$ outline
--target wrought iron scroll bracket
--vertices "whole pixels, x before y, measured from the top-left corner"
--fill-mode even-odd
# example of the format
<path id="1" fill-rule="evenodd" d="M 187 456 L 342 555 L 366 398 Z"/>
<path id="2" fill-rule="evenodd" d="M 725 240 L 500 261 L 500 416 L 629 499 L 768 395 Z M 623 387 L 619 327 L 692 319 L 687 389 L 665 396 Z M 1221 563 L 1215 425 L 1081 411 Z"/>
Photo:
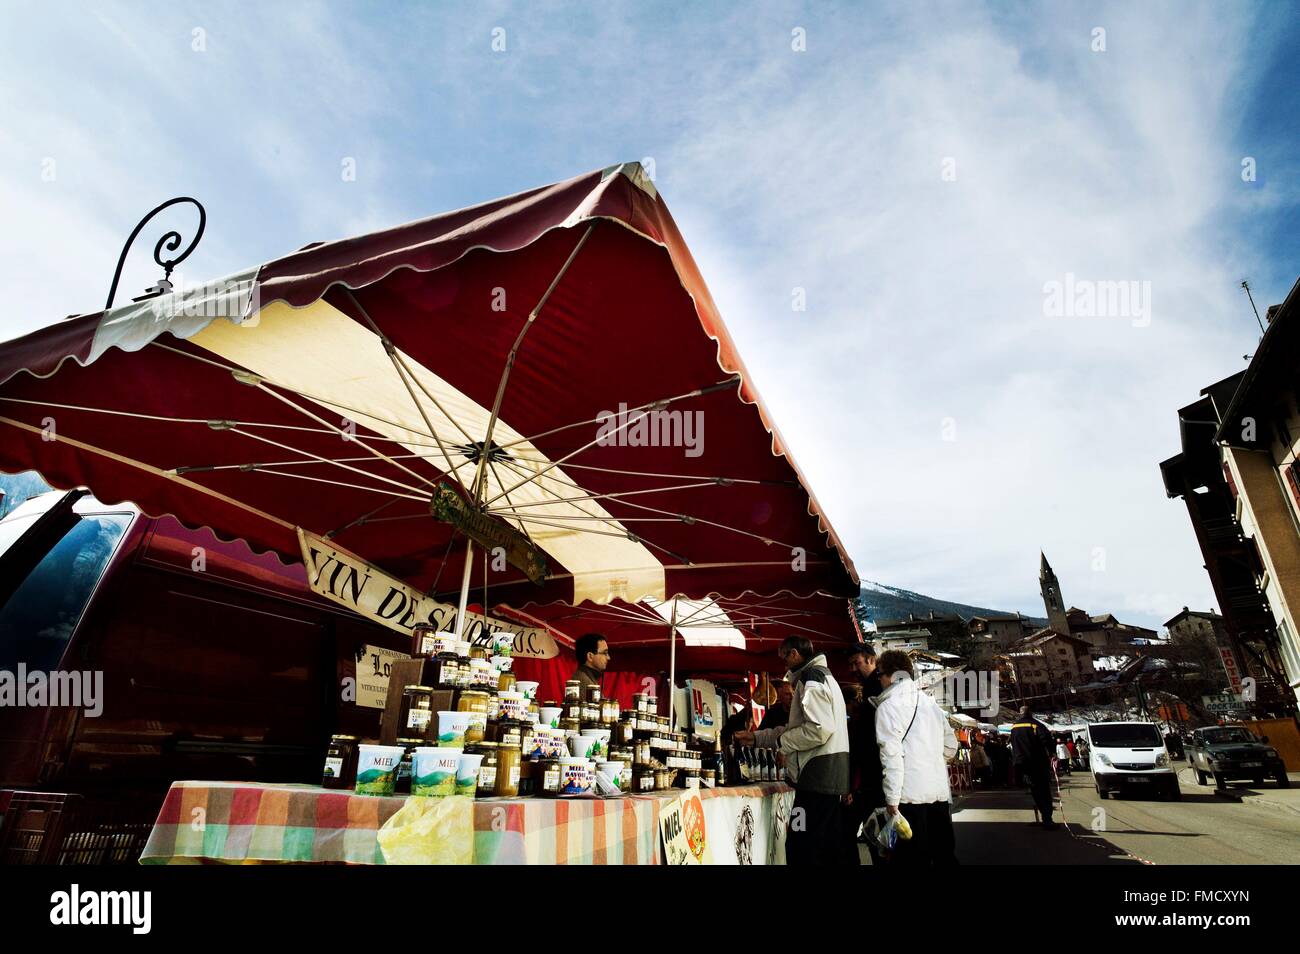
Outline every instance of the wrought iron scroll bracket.
<path id="1" fill-rule="evenodd" d="M 177 197 L 160 204 L 140 220 L 126 241 L 119 257 L 105 307 L 105 311 L 112 307 L 126 258 L 135 240 L 147 224 L 162 211 L 174 205 L 189 203 L 197 209 L 199 218 L 197 230 L 188 245 L 174 258 L 163 259 L 164 249 L 175 253 L 182 243 L 182 235 L 174 230 L 164 233 L 156 243 L 153 255 L 155 262 L 164 269 L 164 276 L 156 286 L 146 290 L 145 294 L 133 300 L 138 301 L 159 296 L 171 289 L 170 277 L 175 266 L 187 258 L 193 251 L 202 237 L 206 224 L 206 212 L 202 204 L 192 197 Z"/>

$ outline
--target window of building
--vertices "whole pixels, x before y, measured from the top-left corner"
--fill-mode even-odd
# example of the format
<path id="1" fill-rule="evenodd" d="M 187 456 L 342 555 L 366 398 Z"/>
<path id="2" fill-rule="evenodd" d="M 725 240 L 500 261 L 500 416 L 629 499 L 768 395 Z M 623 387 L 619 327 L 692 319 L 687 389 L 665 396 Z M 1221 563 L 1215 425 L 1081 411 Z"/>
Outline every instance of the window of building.
<path id="1" fill-rule="evenodd" d="M 1291 491 L 1293 502 L 1300 508 L 1300 460 L 1293 460 L 1284 468 L 1288 485 Z"/>

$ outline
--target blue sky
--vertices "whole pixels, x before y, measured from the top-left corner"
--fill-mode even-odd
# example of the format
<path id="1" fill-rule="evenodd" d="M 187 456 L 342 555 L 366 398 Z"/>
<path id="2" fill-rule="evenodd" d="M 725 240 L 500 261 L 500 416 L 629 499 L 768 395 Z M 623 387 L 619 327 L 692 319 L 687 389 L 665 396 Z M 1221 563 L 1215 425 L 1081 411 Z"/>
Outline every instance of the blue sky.
<path id="1" fill-rule="evenodd" d="M 982 4 L 946 4 L 167 4 L 0 4 L 0 215 L 0 275 L 12 306 L 0 318 L 1 339 L 101 306 L 123 237 L 143 212 L 176 193 L 199 196 L 209 211 L 208 233 L 183 276 L 191 281 L 227 273 L 306 244 L 383 227 L 632 159 L 647 160 L 779 425 L 865 577 L 962 601 L 1037 612 L 1038 549 L 1048 552 L 1070 603 L 1147 624 L 1215 602 L 1182 504 L 1164 499 L 1157 463 L 1177 450 L 1176 411 L 1206 385 L 1238 370 L 1259 336 L 1238 283 L 1249 276 L 1260 307 L 1280 300 L 1300 272 L 1297 69 L 1300 9 L 1296 4 Z M 1045 316 L 1044 286 L 1069 274 L 1086 280 L 1150 282 L 1150 321 Z M 133 292 L 153 279 L 146 248 L 128 270 L 123 288 Z M 791 309 L 794 288 L 806 290 L 807 311 Z M 1256 181 L 1242 181 L 1244 158 L 1255 159 Z M 355 182 L 340 175 L 345 159 L 356 160 Z"/>

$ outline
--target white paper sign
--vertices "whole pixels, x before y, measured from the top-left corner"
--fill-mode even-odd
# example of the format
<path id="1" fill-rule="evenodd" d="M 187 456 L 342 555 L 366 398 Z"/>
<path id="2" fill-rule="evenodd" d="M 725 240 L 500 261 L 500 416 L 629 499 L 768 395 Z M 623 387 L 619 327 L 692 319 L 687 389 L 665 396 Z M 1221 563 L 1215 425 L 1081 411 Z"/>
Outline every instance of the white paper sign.
<path id="1" fill-rule="evenodd" d="M 381 709 L 385 708 L 390 678 L 391 663 L 396 660 L 409 658 L 407 654 L 374 645 L 364 645 L 363 654 L 356 662 L 356 705 L 365 707 Z"/>

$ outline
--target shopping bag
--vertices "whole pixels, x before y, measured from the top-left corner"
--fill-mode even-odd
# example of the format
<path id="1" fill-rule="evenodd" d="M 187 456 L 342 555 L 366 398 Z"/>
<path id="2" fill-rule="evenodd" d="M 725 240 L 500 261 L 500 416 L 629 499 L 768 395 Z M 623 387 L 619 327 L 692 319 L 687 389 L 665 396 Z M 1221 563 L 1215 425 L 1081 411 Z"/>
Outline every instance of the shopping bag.
<path id="1" fill-rule="evenodd" d="M 891 816 L 884 807 L 876 808 L 864 825 L 868 837 L 874 839 L 876 844 L 884 851 L 892 851 L 899 840 L 909 840 L 912 836 L 912 831 L 905 817 L 901 814 Z"/>
<path id="2" fill-rule="evenodd" d="M 435 864 L 464 865 L 473 864 L 474 823 L 473 818 L 474 800 L 464 796 L 412 797 L 407 799 L 405 805 L 387 821 L 377 833 L 377 838 L 386 863 L 396 865 L 430 865 Z"/>

